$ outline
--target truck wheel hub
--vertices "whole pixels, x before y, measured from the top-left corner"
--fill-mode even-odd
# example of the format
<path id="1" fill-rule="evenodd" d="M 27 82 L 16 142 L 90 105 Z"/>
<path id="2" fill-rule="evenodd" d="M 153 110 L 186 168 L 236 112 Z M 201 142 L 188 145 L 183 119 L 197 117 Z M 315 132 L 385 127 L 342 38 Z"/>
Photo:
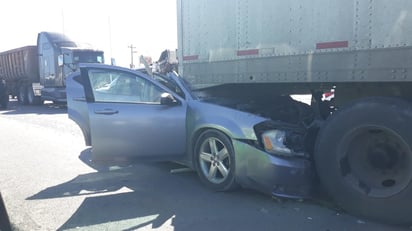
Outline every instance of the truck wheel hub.
<path id="1" fill-rule="evenodd" d="M 398 194 L 410 184 L 412 180 L 412 152 L 405 140 L 394 131 L 383 127 L 371 126 L 363 126 L 352 131 L 344 137 L 340 146 L 340 158 L 339 162 L 341 171 L 341 175 L 348 185 L 353 189 L 371 197 L 383 198 L 392 196 Z"/>

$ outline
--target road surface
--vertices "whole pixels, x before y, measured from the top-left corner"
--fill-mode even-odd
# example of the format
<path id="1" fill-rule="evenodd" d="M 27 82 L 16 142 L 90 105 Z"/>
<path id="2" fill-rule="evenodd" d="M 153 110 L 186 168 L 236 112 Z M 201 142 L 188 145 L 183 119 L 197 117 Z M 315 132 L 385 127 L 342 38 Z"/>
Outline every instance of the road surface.
<path id="1" fill-rule="evenodd" d="M 340 230 L 412 230 L 411 228 L 386 225 L 351 216 L 330 206 L 310 201 L 281 200 L 249 190 L 239 190 L 228 193 L 211 192 L 200 183 L 195 172 L 189 171 L 174 163 L 143 163 L 133 166 L 111 168 L 109 171 L 98 171 L 87 161 L 91 149 L 85 146 L 80 129 L 68 118 L 66 109 L 49 104 L 41 106 L 20 106 L 13 101 L 8 109 L 0 112 L 0 190 L 7 207 L 10 219 L 15 230 L 182 230 L 319 230 L 327 231 Z"/>

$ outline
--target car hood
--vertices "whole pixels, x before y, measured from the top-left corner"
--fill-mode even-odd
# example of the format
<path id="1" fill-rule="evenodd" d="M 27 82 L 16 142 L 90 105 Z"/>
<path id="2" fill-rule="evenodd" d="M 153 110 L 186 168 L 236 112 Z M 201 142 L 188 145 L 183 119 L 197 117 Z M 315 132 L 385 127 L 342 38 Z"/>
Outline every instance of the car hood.
<path id="1" fill-rule="evenodd" d="M 257 140 L 257 138 L 253 127 L 257 124 L 269 119 L 249 113 L 233 109 L 215 104 L 198 100 L 192 100 L 188 102 L 187 118 L 189 131 L 195 132 L 207 128 L 214 128 L 225 132 L 229 136 L 234 139 L 238 139 Z"/>

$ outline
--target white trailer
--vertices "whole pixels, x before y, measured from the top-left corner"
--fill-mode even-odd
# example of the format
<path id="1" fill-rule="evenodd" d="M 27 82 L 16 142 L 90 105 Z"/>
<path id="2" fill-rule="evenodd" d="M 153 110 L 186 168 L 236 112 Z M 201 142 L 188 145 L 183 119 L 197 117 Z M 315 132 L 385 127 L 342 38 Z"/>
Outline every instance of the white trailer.
<path id="1" fill-rule="evenodd" d="M 259 104 L 266 108 L 280 108 L 272 100 L 283 95 L 302 94 L 313 94 L 310 109 L 313 116 L 309 118 L 300 118 L 295 123 L 307 128 L 307 148 L 315 165 L 322 187 L 342 208 L 354 214 L 392 223 L 403 224 L 412 222 L 412 22 L 412 0 L 313 0 L 309 1 L 295 0 L 177 0 L 178 24 L 178 48 L 179 72 L 203 96 L 235 100 L 241 99 L 249 107 Z M 322 93 L 334 91 L 334 98 L 330 101 L 322 100 Z M 285 104 L 290 101 L 281 101 Z"/>

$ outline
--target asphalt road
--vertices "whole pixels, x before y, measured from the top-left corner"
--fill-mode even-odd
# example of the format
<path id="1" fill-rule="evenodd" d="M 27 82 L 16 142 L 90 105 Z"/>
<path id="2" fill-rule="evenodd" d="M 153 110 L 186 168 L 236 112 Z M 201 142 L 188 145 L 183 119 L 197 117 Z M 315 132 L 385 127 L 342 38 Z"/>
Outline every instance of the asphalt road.
<path id="1" fill-rule="evenodd" d="M 185 171 L 178 173 L 170 173 L 183 167 L 173 163 L 143 163 L 133 166 L 113 168 L 108 171 L 98 171 L 86 160 L 91 150 L 84 143 L 80 129 L 67 116 L 65 108 L 60 108 L 50 104 L 36 107 L 28 106 L 18 106 L 16 102 L 11 102 L 9 109 L 0 112 L 0 189 L 15 230 L 204 230 L 346 230 L 412 230 L 412 228 L 386 225 L 351 216 L 324 204 L 308 201 L 279 200 L 250 190 L 239 190 L 228 193 L 211 192 L 200 183 L 195 172 Z"/>

